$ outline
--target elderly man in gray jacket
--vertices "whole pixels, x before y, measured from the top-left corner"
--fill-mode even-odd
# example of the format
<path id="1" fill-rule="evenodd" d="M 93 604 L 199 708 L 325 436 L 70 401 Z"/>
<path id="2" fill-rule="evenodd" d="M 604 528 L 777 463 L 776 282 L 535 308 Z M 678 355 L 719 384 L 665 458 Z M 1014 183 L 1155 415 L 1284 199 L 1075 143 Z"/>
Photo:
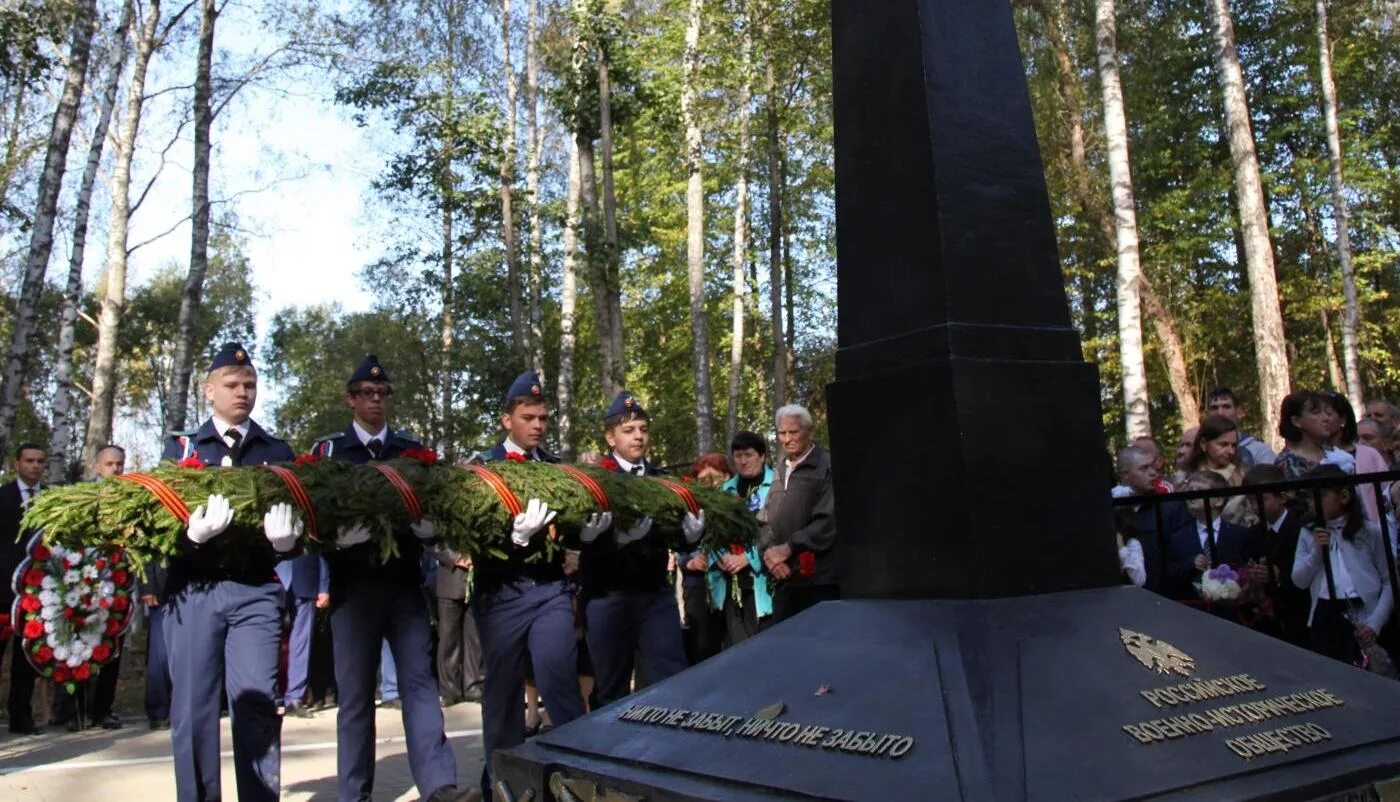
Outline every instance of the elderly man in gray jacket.
<path id="1" fill-rule="evenodd" d="M 773 599 L 773 623 L 783 621 L 822 601 L 838 599 L 836 533 L 830 455 L 812 441 L 813 422 L 810 413 L 801 405 L 788 405 L 779 409 L 775 415 L 779 442 L 783 458 L 777 461 L 776 475 L 761 516 L 764 525 L 760 537 L 764 564 L 776 583 Z"/>

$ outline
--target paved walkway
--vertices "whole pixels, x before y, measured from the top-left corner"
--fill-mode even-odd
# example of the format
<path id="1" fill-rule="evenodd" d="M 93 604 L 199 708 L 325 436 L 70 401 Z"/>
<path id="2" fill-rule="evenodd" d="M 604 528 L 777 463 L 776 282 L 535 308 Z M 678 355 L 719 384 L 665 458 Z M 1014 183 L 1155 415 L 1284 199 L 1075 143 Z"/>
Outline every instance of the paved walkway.
<path id="1" fill-rule="evenodd" d="M 125 728 L 115 731 L 91 730 L 75 735 L 57 726 L 41 736 L 15 737 L 0 730 L 0 799 L 64 802 L 102 799 L 103 794 L 95 793 L 94 782 L 120 799 L 156 802 L 175 798 L 169 731 L 150 732 L 143 718 L 129 719 Z M 284 800 L 334 802 L 336 795 L 335 709 L 318 712 L 313 719 L 285 718 L 283 727 L 282 787 Z M 409 771 L 400 711 L 380 709 L 376 717 L 377 744 L 375 800 L 418 800 Z M 482 767 L 479 705 L 461 704 L 446 710 L 447 734 L 456 754 L 460 787 L 478 784 Z M 222 722 L 223 763 L 222 781 L 226 799 L 236 798 L 228 720 Z"/>

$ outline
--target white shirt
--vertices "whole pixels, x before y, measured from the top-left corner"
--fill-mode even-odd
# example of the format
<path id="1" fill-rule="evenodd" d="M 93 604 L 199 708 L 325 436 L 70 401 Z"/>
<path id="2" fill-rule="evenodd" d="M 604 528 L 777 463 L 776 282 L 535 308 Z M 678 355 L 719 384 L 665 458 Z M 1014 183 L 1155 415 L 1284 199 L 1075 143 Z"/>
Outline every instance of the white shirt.
<path id="1" fill-rule="evenodd" d="M 1343 599 L 1356 599 L 1360 596 L 1346 566 L 1346 562 L 1341 553 L 1342 534 L 1346 521 L 1345 517 L 1329 520 L 1327 526 L 1330 535 L 1328 559 L 1332 567 L 1333 584 L 1338 598 Z M 1332 598 L 1324 581 L 1320 594 L 1320 598 Z"/>
<path id="2" fill-rule="evenodd" d="M 1272 532 L 1276 533 L 1280 532 L 1283 524 L 1289 512 L 1286 507 L 1275 520 L 1267 525 Z"/>
<path id="3" fill-rule="evenodd" d="M 227 436 L 226 432 L 231 428 L 239 432 L 241 436 L 239 443 L 246 438 L 250 428 L 250 422 L 247 420 L 240 424 L 236 425 L 231 424 L 215 415 L 210 416 L 216 431 L 229 448 L 234 446 L 233 440 Z"/>
<path id="4" fill-rule="evenodd" d="M 382 447 L 387 442 L 387 425 L 383 426 L 378 433 L 370 433 L 365 429 L 356 421 L 352 420 L 352 426 L 356 434 L 364 445 L 368 446 L 370 441 L 374 439 L 379 439 Z"/>
<path id="5" fill-rule="evenodd" d="M 1209 536 L 1208 531 L 1204 522 L 1197 521 L 1198 536 L 1203 553 L 1207 550 L 1209 542 Z M 1219 541 L 1219 519 L 1215 520 L 1214 527 L 1217 545 Z"/>
<path id="6" fill-rule="evenodd" d="M 533 454 L 527 451 L 522 447 L 518 445 L 508 436 L 503 441 L 504 448 L 507 454 L 518 454 L 530 457 L 534 459 L 542 461 L 538 449 L 535 449 Z"/>
<path id="7" fill-rule="evenodd" d="M 1144 586 L 1147 578 L 1146 573 L 1144 555 L 1140 541 L 1134 537 L 1126 541 L 1125 545 L 1118 550 L 1120 561 L 1120 567 L 1126 574 L 1131 582 L 1138 587 Z"/>
<path id="8" fill-rule="evenodd" d="M 808 448 L 797 460 L 786 459 L 786 469 L 783 476 L 784 490 L 788 489 L 788 482 L 793 470 L 805 460 L 813 451 L 815 444 L 809 444 Z"/>
<path id="9" fill-rule="evenodd" d="M 22 481 L 17 480 L 17 485 L 21 495 L 21 500 L 22 506 L 27 506 L 28 502 L 38 493 L 40 489 L 38 485 L 32 486 L 27 485 Z"/>
<path id="10" fill-rule="evenodd" d="M 639 463 L 632 463 L 622 458 L 613 452 L 612 457 L 618 464 L 622 468 L 623 472 L 631 474 L 634 473 L 634 468 L 641 468 L 636 471 L 636 475 L 643 475 L 646 473 L 645 458 Z"/>

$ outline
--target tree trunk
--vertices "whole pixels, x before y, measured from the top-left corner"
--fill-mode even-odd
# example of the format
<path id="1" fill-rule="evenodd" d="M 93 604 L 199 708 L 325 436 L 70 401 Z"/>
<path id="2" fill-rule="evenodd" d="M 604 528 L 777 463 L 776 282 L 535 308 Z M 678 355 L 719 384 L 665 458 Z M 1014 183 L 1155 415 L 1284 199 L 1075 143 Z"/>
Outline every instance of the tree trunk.
<path id="1" fill-rule="evenodd" d="M 51 436 L 47 467 L 49 483 L 58 484 L 65 480 L 69 449 L 75 437 L 73 363 L 73 355 L 79 304 L 81 300 L 83 267 L 92 196 L 128 51 L 134 10 L 133 0 L 125 0 L 115 33 L 99 100 L 98 114 L 76 200 L 68 276 L 63 299 L 54 377 L 57 390 L 53 399 Z"/>
<path id="2" fill-rule="evenodd" d="M 501 0 L 501 38 L 504 76 L 506 86 L 505 141 L 499 170 L 503 244 L 507 271 L 507 289 L 511 322 L 512 346 L 518 362 L 528 366 L 526 335 L 527 328 L 523 309 L 517 244 L 513 208 L 513 187 L 516 153 L 516 123 L 517 83 L 511 52 L 511 0 Z"/>
<path id="3" fill-rule="evenodd" d="M 1327 19 L 1327 0 L 1316 0 L 1320 71 L 1326 130 L 1329 153 L 1329 175 L 1334 208 L 1333 213 L 1336 230 L 1336 248 L 1342 275 L 1345 308 L 1342 326 L 1342 351 L 1346 382 L 1346 392 L 1354 410 L 1364 410 L 1364 395 L 1359 366 L 1359 311 L 1349 232 L 1349 212 L 1343 180 L 1343 161 L 1338 122 L 1338 100 L 1332 68 L 1332 58 Z"/>
<path id="4" fill-rule="evenodd" d="M 764 40 L 766 136 L 768 171 L 768 201 L 769 293 L 773 355 L 773 409 L 788 403 L 787 369 L 788 365 L 783 320 L 783 281 L 782 234 L 784 226 L 783 213 L 783 195 L 779 161 L 780 155 L 778 100 L 773 51 L 774 47 L 771 18 L 773 10 L 770 5 L 763 15 L 762 34 Z"/>
<path id="5" fill-rule="evenodd" d="M 455 458 L 455 446 L 452 432 L 454 387 L 452 372 L 453 365 L 452 354 L 454 343 L 454 318 L 453 314 L 454 292 L 454 215 L 450 200 L 444 197 L 442 213 L 442 265 L 443 269 L 442 300 L 442 317 L 440 331 L 440 341 L 442 352 L 442 380 L 440 406 L 441 448 L 446 459 L 450 464 Z"/>
<path id="6" fill-rule="evenodd" d="M 731 443 L 738 429 L 738 407 L 742 381 L 746 288 L 745 273 L 749 231 L 748 209 L 749 199 L 748 181 L 750 137 L 750 73 L 752 69 L 752 15 L 751 0 L 745 0 L 741 21 L 740 81 L 738 102 L 739 130 L 733 233 L 732 268 L 732 324 L 725 443 Z"/>
<path id="7" fill-rule="evenodd" d="M 20 136 L 23 126 L 25 103 L 29 96 L 27 91 L 15 91 L 8 127 L 3 164 L 0 164 L 0 210 L 9 207 L 9 190 L 13 176 L 22 161 L 20 142 Z"/>
<path id="8" fill-rule="evenodd" d="M 1277 432 L 1280 404 L 1289 391 L 1288 361 L 1265 203 L 1245 92 L 1241 66 L 1239 61 L 1228 0 L 1209 0 L 1211 34 L 1214 40 L 1218 78 L 1222 88 L 1228 137 L 1234 169 L 1238 211 L 1250 289 L 1254 344 L 1258 371 L 1264 437 L 1276 447 L 1279 443 Z"/>
<path id="9" fill-rule="evenodd" d="M 617 226 L 616 195 L 614 179 L 613 140 L 611 113 L 610 62 L 606 41 L 599 41 L 597 50 L 600 117 L 600 137 L 602 172 L 602 197 L 604 242 L 601 262 L 604 299 L 607 303 L 608 327 L 599 332 L 600 342 L 606 334 L 606 347 L 610 350 L 611 374 L 609 380 L 615 389 L 610 396 L 626 386 L 626 370 L 623 340 L 623 326 L 620 295 L 620 250 Z"/>
<path id="10" fill-rule="evenodd" d="M 14 427 L 24 390 L 31 358 L 30 338 L 35 328 L 39 302 L 44 291 L 44 280 L 52 250 L 54 226 L 72 132 L 76 122 L 90 54 L 96 11 L 96 0 L 84 0 L 76 5 L 67 67 L 59 101 L 53 117 L 42 170 L 36 195 L 36 202 L 20 295 L 15 308 L 11 340 L 0 382 L 0 454 L 8 456 Z"/>
<path id="11" fill-rule="evenodd" d="M 542 139 L 538 116 L 538 89 L 537 0 L 527 0 L 526 57 L 527 157 L 527 189 L 529 196 L 529 234 L 528 288 L 529 334 L 527 339 L 530 366 L 543 377 L 544 371 L 544 355 L 542 313 L 542 217 L 540 213 L 540 178 Z"/>
<path id="12" fill-rule="evenodd" d="M 1114 214 L 1117 261 L 1116 293 L 1126 441 L 1151 436 L 1150 407 L 1142 340 L 1139 248 L 1125 115 L 1116 47 L 1116 25 L 1114 0 L 1097 0 L 1095 5 L 1096 45 L 1104 108 L 1104 121 Z"/>
<path id="13" fill-rule="evenodd" d="M 1345 387 L 1341 367 L 1339 363 L 1333 333 L 1330 326 L 1330 317 L 1325 306 L 1320 309 L 1321 322 L 1323 327 L 1327 369 L 1329 385 L 1335 390 L 1345 392 Z"/>
<path id="14" fill-rule="evenodd" d="M 117 339 L 124 312 L 128 253 L 127 246 L 130 210 L 129 194 L 131 167 L 142 111 L 147 70 L 156 45 L 156 34 L 160 13 L 160 0 L 147 0 L 145 14 L 137 41 L 123 123 L 115 141 L 115 157 L 112 172 L 105 289 L 100 314 L 92 386 L 93 398 L 83 451 L 83 464 L 90 464 L 100 448 L 111 441 L 116 391 Z"/>
<path id="15" fill-rule="evenodd" d="M 556 421 L 562 459 L 572 461 L 574 457 L 573 429 L 574 396 L 573 389 L 576 340 L 575 323 L 577 292 L 576 268 L 578 253 L 578 231 L 580 224 L 580 159 L 577 145 L 571 142 L 569 150 L 569 167 L 566 203 L 566 224 L 563 233 L 563 257 L 560 298 L 560 334 Z"/>
<path id="16" fill-rule="evenodd" d="M 1140 277 L 1142 298 L 1155 329 L 1166 365 L 1169 383 L 1177 401 L 1183 429 L 1199 425 L 1200 415 L 1199 404 L 1187 372 L 1183 346 L 1177 334 L 1174 316 L 1161 301 L 1145 274 Z"/>
<path id="17" fill-rule="evenodd" d="M 177 335 L 169 387 L 165 426 L 170 432 L 185 428 L 194 357 L 197 321 L 202 300 L 203 286 L 208 269 L 208 247 L 210 232 L 209 174 L 211 157 L 212 97 L 211 79 L 213 43 L 218 10 L 215 0 L 201 0 L 201 16 L 194 88 L 194 159 L 192 177 L 192 230 L 189 268 L 181 297 L 177 323 Z"/>
<path id="18" fill-rule="evenodd" d="M 709 348 L 705 288 L 703 153 L 703 137 L 696 108 L 699 89 L 699 44 L 704 6 L 703 0 L 690 0 L 685 37 L 681 107 L 686 140 L 687 200 L 687 267 L 690 308 L 696 415 L 697 453 L 704 454 L 713 451 L 713 401 L 709 364 Z"/>

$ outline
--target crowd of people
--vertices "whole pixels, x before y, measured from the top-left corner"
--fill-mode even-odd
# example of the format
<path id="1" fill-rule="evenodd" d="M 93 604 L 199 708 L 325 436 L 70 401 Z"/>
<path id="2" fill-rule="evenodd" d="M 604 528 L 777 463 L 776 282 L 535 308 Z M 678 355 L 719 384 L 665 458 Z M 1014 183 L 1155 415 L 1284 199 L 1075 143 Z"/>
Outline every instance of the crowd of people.
<path id="1" fill-rule="evenodd" d="M 137 593 L 148 614 L 145 712 L 151 729 L 170 729 L 178 799 L 220 799 L 220 714 L 230 714 L 238 798 L 272 800 L 280 795 L 280 735 L 282 716 L 308 717 L 335 706 L 339 799 L 369 800 L 374 786 L 375 708 L 401 708 L 411 774 L 422 798 L 436 801 L 490 797 L 490 754 L 667 677 L 823 600 L 838 598 L 830 456 L 813 439 L 813 418 L 803 406 L 789 405 L 774 413 L 778 454 L 758 432 L 736 433 L 728 454 L 707 454 L 679 471 L 686 479 L 739 496 L 760 525 L 758 542 L 711 553 L 628 549 L 650 533 L 649 518 L 622 529 L 603 511 L 586 521 L 577 549 L 546 550 L 542 542 L 555 514 L 547 499 L 530 499 L 508 531 L 513 548 L 504 556 L 460 554 L 438 540 L 431 519 L 394 533 L 397 555 L 381 560 L 364 525 L 347 525 L 336 531 L 333 546 L 308 554 L 298 542 L 304 525 L 290 505 L 273 505 L 262 522 L 271 549 L 229 566 L 211 545 L 233 519 L 227 500 L 215 494 L 192 512 L 177 555 L 147 573 Z M 203 390 L 212 414 L 199 428 L 167 437 L 162 459 L 223 468 L 291 461 L 295 452 L 252 420 L 259 379 L 246 349 L 229 342 L 212 359 Z M 343 392 L 350 419 L 345 429 L 315 441 L 311 455 L 359 464 L 394 458 L 422 445 L 390 423 L 394 388 L 388 369 L 371 355 L 351 373 Z M 558 462 L 545 448 L 551 409 L 538 375 L 526 371 L 503 394 L 500 442 L 472 460 L 481 464 L 504 460 Z M 651 419 L 640 399 L 623 391 L 610 404 L 598 431 L 607 450 L 579 460 L 631 476 L 666 474 L 649 457 Z M 26 442 L 15 451 L 14 479 L 0 488 L 0 572 L 9 577 L 25 554 L 19 524 L 29 499 L 44 491 L 45 449 Z M 113 708 L 119 668 L 114 661 L 72 700 L 60 689 L 49 720 L 75 731 L 91 725 L 115 730 L 124 724 Z M 487 763 L 479 788 L 458 788 L 455 756 L 445 733 L 443 708 L 479 701 Z M 17 644 L 12 654 L 8 729 L 15 735 L 42 735 L 33 712 L 37 676 Z M 114 445 L 101 449 L 91 475 L 95 480 L 123 472 L 126 452 Z M 698 542 L 705 526 L 702 510 L 681 522 L 689 542 Z M 0 599 L 8 610 L 11 588 L 4 587 Z"/>
<path id="2" fill-rule="evenodd" d="M 1343 394 L 1300 389 L 1282 401 L 1278 434 L 1285 445 L 1279 453 L 1241 429 L 1241 404 L 1231 389 L 1218 387 L 1208 395 L 1207 418 L 1182 433 L 1170 471 L 1152 438 L 1139 438 L 1117 453 L 1116 521 L 1124 581 L 1193 605 L 1325 655 L 1388 675 L 1395 673 L 1391 657 L 1400 645 L 1400 628 L 1391 618 L 1394 602 L 1390 563 L 1398 547 L 1395 509 L 1400 506 L 1400 483 L 1377 482 L 1348 478 L 1400 470 L 1400 445 L 1395 436 L 1400 409 L 1384 399 L 1367 402 L 1361 421 Z M 1234 582 L 1241 590 L 1233 599 L 1214 598 L 1206 588 L 1207 580 Z M 1267 487 L 1303 478 L 1328 483 L 1314 490 Z M 1224 491 L 1206 498 L 1154 498 L 1175 492 Z"/>

